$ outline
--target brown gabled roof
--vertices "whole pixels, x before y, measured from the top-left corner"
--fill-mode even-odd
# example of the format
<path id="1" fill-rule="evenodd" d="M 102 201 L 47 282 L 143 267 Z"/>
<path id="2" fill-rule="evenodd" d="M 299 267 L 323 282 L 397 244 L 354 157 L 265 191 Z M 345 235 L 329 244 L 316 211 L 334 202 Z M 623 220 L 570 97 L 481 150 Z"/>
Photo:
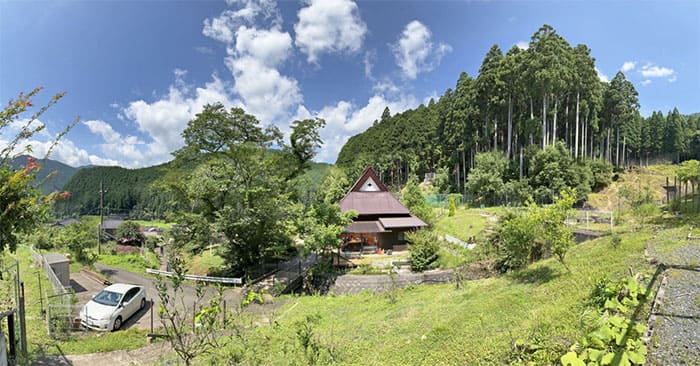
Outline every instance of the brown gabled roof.
<path id="1" fill-rule="evenodd" d="M 350 192 L 358 192 L 362 186 L 367 180 L 370 176 L 376 184 L 380 191 L 384 192 L 388 191 L 388 190 L 381 180 L 376 172 L 372 167 L 368 165 L 363 172 L 358 180 L 354 184 L 350 190 Z"/>
<path id="2" fill-rule="evenodd" d="M 389 192 L 360 192 L 350 191 L 339 203 L 341 211 L 344 212 L 351 210 L 356 210 L 359 215 L 371 215 L 398 214 L 409 215 L 410 211 L 403 205 Z"/>

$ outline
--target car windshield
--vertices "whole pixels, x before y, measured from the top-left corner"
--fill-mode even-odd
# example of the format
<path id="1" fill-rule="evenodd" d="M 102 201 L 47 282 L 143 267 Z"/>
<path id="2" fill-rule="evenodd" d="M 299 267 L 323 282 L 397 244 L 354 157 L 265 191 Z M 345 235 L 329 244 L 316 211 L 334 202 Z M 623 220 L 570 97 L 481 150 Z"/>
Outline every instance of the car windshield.
<path id="1" fill-rule="evenodd" d="M 96 302 L 104 305 L 113 306 L 117 306 L 122 296 L 122 294 L 115 292 L 103 290 L 96 295 L 92 300 Z"/>

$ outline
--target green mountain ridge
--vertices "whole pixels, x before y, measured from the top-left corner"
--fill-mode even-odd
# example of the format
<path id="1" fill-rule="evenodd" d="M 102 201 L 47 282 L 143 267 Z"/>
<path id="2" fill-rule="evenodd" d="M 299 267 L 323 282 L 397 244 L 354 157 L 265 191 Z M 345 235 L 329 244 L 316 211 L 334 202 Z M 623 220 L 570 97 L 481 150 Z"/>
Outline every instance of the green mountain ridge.
<path id="1" fill-rule="evenodd" d="M 39 171 L 36 173 L 35 186 L 41 190 L 44 195 L 54 192 L 63 190 L 64 185 L 83 167 L 73 167 L 55 160 L 47 159 L 41 159 L 35 158 L 40 167 Z M 23 168 L 27 164 L 28 160 L 32 156 L 26 155 L 22 155 L 17 157 L 10 162 L 10 167 L 14 170 Z"/>

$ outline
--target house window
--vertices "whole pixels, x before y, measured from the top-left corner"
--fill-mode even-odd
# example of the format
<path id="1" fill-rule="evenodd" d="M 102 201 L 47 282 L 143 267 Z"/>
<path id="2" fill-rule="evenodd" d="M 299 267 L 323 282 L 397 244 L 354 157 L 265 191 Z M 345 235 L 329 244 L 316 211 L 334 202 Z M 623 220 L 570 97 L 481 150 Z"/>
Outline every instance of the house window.
<path id="1" fill-rule="evenodd" d="M 397 235 L 399 241 L 404 241 L 406 240 L 405 233 L 406 232 L 398 232 Z"/>

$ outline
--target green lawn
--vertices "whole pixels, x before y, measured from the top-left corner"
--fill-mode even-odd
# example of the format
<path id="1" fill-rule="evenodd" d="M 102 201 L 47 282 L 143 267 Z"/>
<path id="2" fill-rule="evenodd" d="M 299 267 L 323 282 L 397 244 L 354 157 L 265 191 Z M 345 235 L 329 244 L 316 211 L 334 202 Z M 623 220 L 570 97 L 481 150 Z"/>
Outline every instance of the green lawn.
<path id="1" fill-rule="evenodd" d="M 145 274 L 146 268 L 160 269 L 160 261 L 157 255 L 148 249 L 145 259 L 140 253 L 103 254 L 98 257 L 97 262 L 103 264 L 108 265 L 129 271 L 134 273 Z"/>
<path id="2" fill-rule="evenodd" d="M 101 333 L 92 331 L 88 332 L 76 332 L 72 334 L 70 339 L 62 340 L 54 340 L 48 337 L 45 318 L 41 313 L 39 282 L 40 280 L 42 292 L 49 288 L 49 294 L 53 293 L 41 267 L 34 266 L 31 261 L 28 248 L 24 247 L 19 247 L 14 255 L 8 257 L 19 259 L 20 276 L 24 283 L 28 346 L 31 358 L 39 356 L 43 352 L 49 354 L 79 354 L 110 351 L 123 349 L 129 350 L 141 347 L 147 343 L 146 332 L 133 329 L 129 329 L 117 332 Z"/>
<path id="3" fill-rule="evenodd" d="M 165 229 L 170 229 L 174 223 L 170 223 L 165 221 L 155 220 L 150 221 L 142 220 L 131 220 L 142 226 L 151 226 L 160 228 Z"/>
<path id="4" fill-rule="evenodd" d="M 353 365 L 445 365 L 459 364 L 500 365 L 516 360 L 514 342 L 527 340 L 539 348 L 536 354 L 528 356 L 535 364 L 558 363 L 558 357 L 566 352 L 570 344 L 581 339 L 590 329 L 584 321 L 585 302 L 596 280 L 604 274 L 611 278 L 621 278 L 631 271 L 649 273 L 653 268 L 643 259 L 643 250 L 651 231 L 621 234 L 622 243 L 614 249 L 609 236 L 581 244 L 571 249 L 566 258 L 570 272 L 553 259 L 538 262 L 521 271 L 498 277 L 465 282 L 463 289 L 456 290 L 454 285 L 421 285 L 392 291 L 390 295 L 366 293 L 356 295 L 288 297 L 289 305 L 274 315 L 280 319 L 271 326 L 258 327 L 242 357 L 253 364 L 303 364 L 308 361 L 299 346 L 299 332 L 309 323 L 313 336 L 322 349 L 330 349 L 338 363 Z M 235 350 L 242 351 L 238 341 L 219 353 L 229 355 Z"/>
<path id="5" fill-rule="evenodd" d="M 439 235 L 448 234 L 462 240 L 466 240 L 473 236 L 479 236 L 488 225 L 488 217 L 482 214 L 480 209 L 472 209 L 458 208 L 455 213 L 455 215 L 450 217 L 446 213 L 438 219 L 434 225 L 434 228 Z"/>

